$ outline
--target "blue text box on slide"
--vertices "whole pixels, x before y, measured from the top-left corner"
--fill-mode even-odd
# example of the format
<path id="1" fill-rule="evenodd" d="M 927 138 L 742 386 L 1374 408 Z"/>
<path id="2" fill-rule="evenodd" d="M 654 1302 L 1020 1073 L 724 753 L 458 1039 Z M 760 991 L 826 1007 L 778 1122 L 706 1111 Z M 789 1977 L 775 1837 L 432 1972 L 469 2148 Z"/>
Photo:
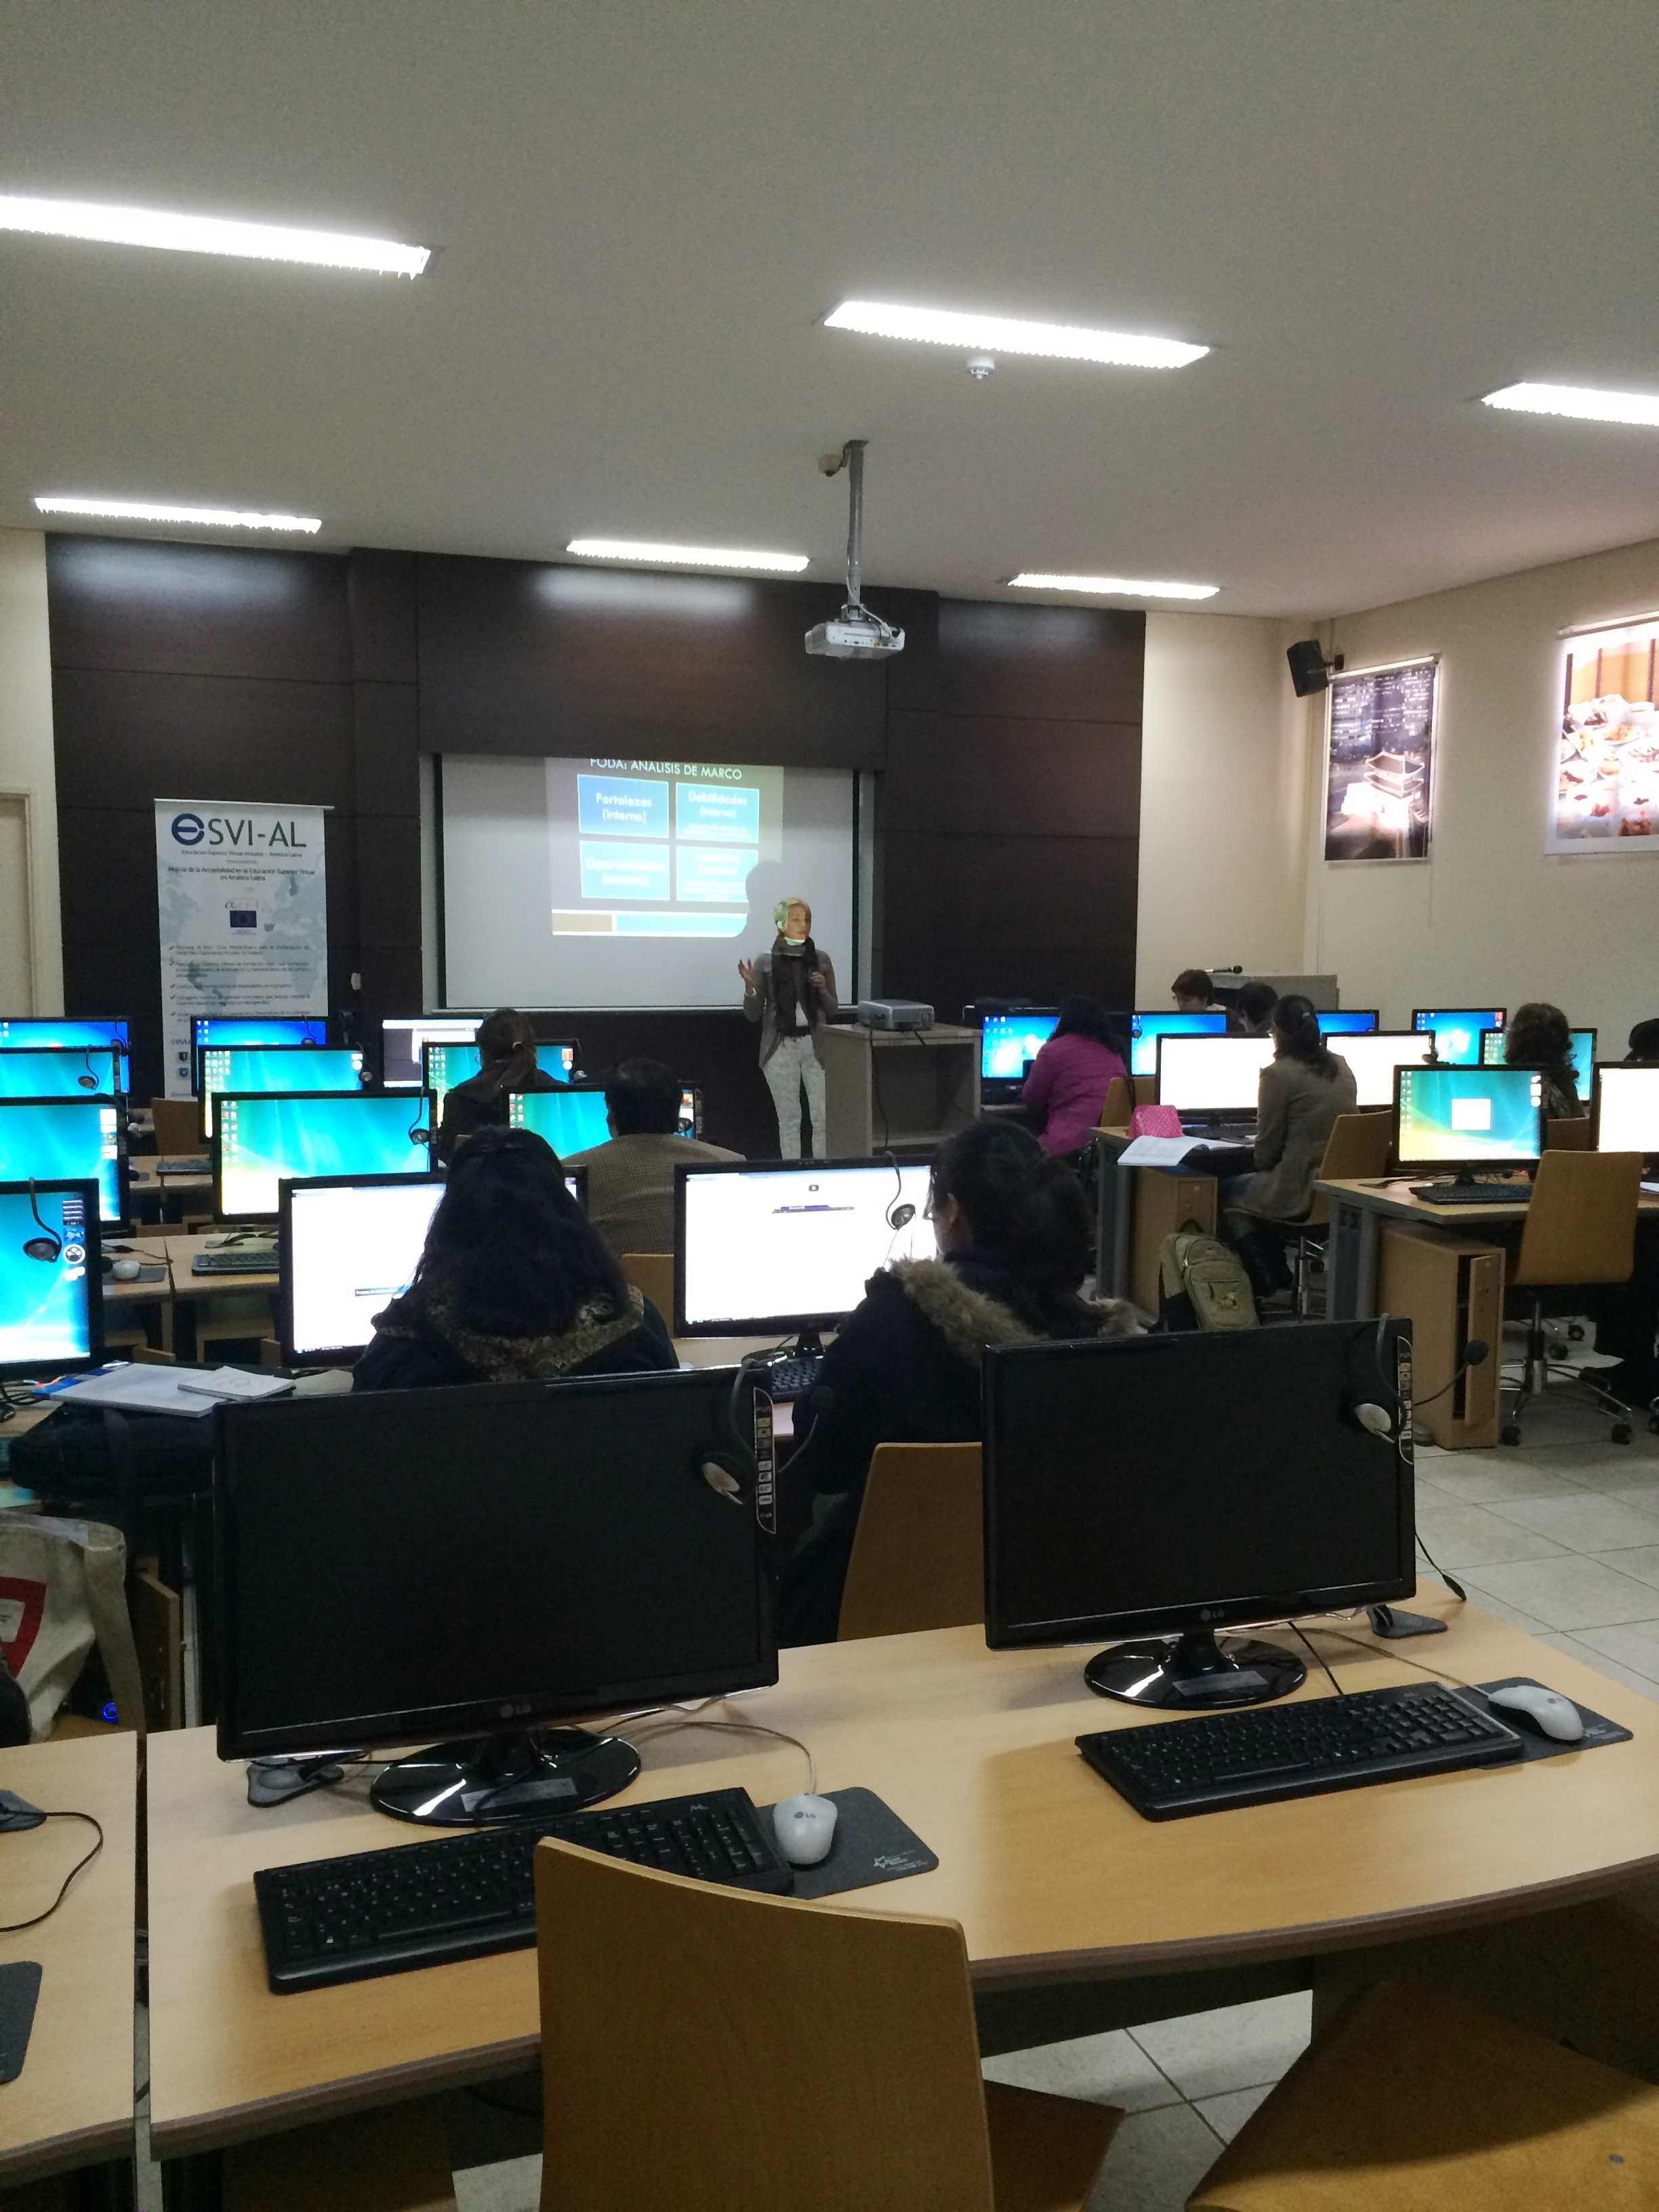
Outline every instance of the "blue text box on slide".
<path id="1" fill-rule="evenodd" d="M 676 784 L 676 835 L 684 841 L 757 844 L 760 832 L 760 792 L 756 787 L 713 786 L 681 781 Z"/>
<path id="2" fill-rule="evenodd" d="M 679 845 L 676 852 L 677 896 L 681 902 L 713 902 L 729 905 L 744 902 L 748 875 L 758 864 L 758 848 L 737 846 L 706 847 Z"/>
<path id="3" fill-rule="evenodd" d="M 667 901 L 671 896 L 668 848 L 583 841 L 580 847 L 582 897 L 588 899 L 642 899 Z"/>
<path id="4" fill-rule="evenodd" d="M 663 838 L 669 836 L 669 785 L 665 781 L 646 781 L 586 775 L 578 775 L 579 829 L 581 834 Z"/>

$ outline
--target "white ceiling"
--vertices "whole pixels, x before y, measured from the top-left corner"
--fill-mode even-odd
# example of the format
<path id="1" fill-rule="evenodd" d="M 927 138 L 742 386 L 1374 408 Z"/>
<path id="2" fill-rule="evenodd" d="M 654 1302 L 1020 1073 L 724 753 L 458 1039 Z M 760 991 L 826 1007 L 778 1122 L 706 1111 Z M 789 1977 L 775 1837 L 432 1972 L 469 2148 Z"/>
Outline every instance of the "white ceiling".
<path id="1" fill-rule="evenodd" d="M 378 233 L 441 247 L 433 275 L 412 283 L 0 235 L 0 524 L 31 525 L 35 491 L 103 492 L 296 509 L 325 517 L 322 542 L 545 557 L 577 533 L 747 544 L 810 552 L 814 576 L 839 573 L 845 494 L 813 461 L 851 434 L 869 438 L 868 580 L 989 598 L 1021 567 L 1218 581 L 1210 611 L 1315 617 L 1659 535 L 1659 432 L 1499 416 L 1474 404 L 1483 391 L 1527 378 L 1659 388 L 1659 142 L 1653 0 L 6 0 L 0 14 L 0 190 L 119 200 Z M 1211 342 L 1212 356 L 1177 373 L 1009 359 L 979 385 L 952 351 L 823 331 L 816 319 L 849 294 L 1083 321 Z"/>

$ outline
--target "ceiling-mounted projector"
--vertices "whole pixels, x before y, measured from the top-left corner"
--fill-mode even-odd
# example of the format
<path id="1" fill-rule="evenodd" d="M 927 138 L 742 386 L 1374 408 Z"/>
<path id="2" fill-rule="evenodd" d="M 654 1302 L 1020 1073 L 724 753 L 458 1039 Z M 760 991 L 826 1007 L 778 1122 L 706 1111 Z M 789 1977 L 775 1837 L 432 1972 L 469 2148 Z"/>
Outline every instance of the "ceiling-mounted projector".
<path id="1" fill-rule="evenodd" d="M 845 659 L 868 659 L 889 657 L 904 650 L 904 630 L 886 623 L 863 605 L 860 599 L 863 455 L 866 441 L 854 439 L 845 445 L 838 459 L 831 457 L 820 465 L 831 476 L 845 465 L 849 476 L 849 522 L 847 563 L 848 599 L 837 617 L 813 627 L 805 635 L 807 654 Z"/>

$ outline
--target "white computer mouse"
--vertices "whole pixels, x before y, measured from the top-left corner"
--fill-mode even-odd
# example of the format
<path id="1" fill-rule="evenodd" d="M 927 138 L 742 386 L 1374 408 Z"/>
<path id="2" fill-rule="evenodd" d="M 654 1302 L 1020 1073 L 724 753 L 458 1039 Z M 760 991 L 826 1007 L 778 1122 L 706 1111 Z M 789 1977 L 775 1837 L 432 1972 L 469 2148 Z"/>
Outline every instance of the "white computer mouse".
<path id="1" fill-rule="evenodd" d="M 831 1849 L 839 1808 L 827 1797 L 803 1793 L 780 1801 L 774 1808 L 774 1826 L 778 1845 L 787 1863 L 797 1866 L 812 1866 L 823 1862 Z"/>
<path id="2" fill-rule="evenodd" d="M 131 1281 L 138 1279 L 141 1273 L 141 1263 L 135 1258 L 117 1259 L 112 1268 L 113 1279 L 122 1281 Z"/>
<path id="3" fill-rule="evenodd" d="M 1583 1738 L 1583 1723 L 1577 1707 L 1565 1697 L 1536 1683 L 1526 1682 L 1500 1687 L 1486 1693 L 1491 1705 L 1519 1714 L 1550 1739 L 1563 1742 L 1577 1742 Z"/>

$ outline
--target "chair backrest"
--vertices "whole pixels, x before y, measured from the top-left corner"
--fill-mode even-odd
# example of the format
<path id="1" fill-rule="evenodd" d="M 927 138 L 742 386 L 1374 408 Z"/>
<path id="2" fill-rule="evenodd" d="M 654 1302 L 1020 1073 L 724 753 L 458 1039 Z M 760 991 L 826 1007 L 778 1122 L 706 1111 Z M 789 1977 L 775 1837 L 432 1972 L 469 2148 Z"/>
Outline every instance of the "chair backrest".
<path id="1" fill-rule="evenodd" d="M 1127 1127 L 1133 1103 L 1130 1078 L 1115 1077 L 1111 1079 L 1099 1116 L 1098 1126 L 1109 1128 L 1120 1128 Z"/>
<path id="2" fill-rule="evenodd" d="M 166 1158 L 196 1155 L 203 1152 L 198 1103 L 195 1099 L 151 1098 L 150 1111 L 155 1131 L 157 1153 Z"/>
<path id="3" fill-rule="evenodd" d="M 1547 1152 L 1540 1159 L 1516 1264 L 1507 1273 L 1513 1285 L 1557 1285 L 1626 1281 L 1632 1273 L 1642 1162 L 1639 1153 Z"/>
<path id="4" fill-rule="evenodd" d="M 641 1291 L 642 1296 L 655 1306 L 672 1331 L 674 1309 L 674 1261 L 672 1254 L 622 1254 L 619 1263 L 626 1281 Z"/>
<path id="5" fill-rule="evenodd" d="M 1387 1171 L 1391 1132 L 1391 1116 L 1384 1113 L 1355 1113 L 1339 1115 L 1332 1126 L 1319 1170 L 1319 1180 L 1378 1178 Z"/>
<path id="6" fill-rule="evenodd" d="M 1138 1075 L 1131 1078 L 1133 1091 L 1133 1104 L 1139 1105 L 1156 1103 L 1157 1079 L 1155 1075 Z"/>
<path id="7" fill-rule="evenodd" d="M 884 1443 L 872 1455 L 844 1586 L 839 1617 L 838 1641 L 982 1623 L 984 1616 L 981 1447 L 977 1443 Z"/>
<path id="8" fill-rule="evenodd" d="M 1546 1123 L 1545 1147 L 1552 1151 L 1586 1151 L 1589 1149 L 1591 1126 L 1588 1115 L 1575 1117 L 1550 1119 Z"/>
<path id="9" fill-rule="evenodd" d="M 952 1922 L 772 1899 L 652 1871 L 549 1841 L 535 1852 L 544 2107 L 544 2212 L 993 2212 L 988 2140 L 967 1961 L 961 1929 Z"/>

